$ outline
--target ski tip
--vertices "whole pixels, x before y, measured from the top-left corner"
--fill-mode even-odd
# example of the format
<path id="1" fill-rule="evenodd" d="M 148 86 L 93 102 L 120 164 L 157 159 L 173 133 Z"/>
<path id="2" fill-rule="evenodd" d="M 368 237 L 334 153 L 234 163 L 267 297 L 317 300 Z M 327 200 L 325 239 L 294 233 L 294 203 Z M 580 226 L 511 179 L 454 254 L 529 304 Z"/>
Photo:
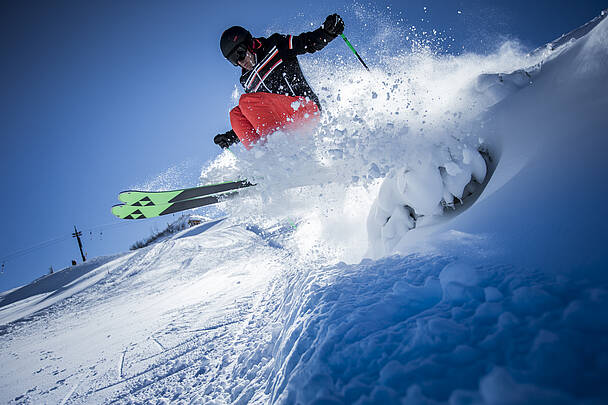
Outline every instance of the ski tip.
<path id="1" fill-rule="evenodd" d="M 133 202 L 138 200 L 141 196 L 167 193 L 167 191 L 155 191 L 133 190 L 126 190 L 118 193 L 118 200 L 126 204 L 130 204 Z"/>
<path id="2" fill-rule="evenodd" d="M 151 207 L 147 207 L 140 205 L 121 204 L 117 204 L 111 207 L 112 214 L 120 219 L 143 219 L 155 217 L 162 215 L 162 206 L 160 209 L 160 214 L 156 206 Z"/>
<path id="3" fill-rule="evenodd" d="M 121 219 L 123 219 L 122 214 L 121 216 L 122 208 L 120 208 L 125 206 L 125 204 L 117 204 L 113 206 L 112 205 L 111 210 L 112 214 L 117 217 Z"/>
<path id="4" fill-rule="evenodd" d="M 113 215 L 120 219 L 142 219 L 147 217 L 140 211 L 139 211 L 138 207 L 133 207 L 126 204 L 117 204 L 112 207 L 111 211 Z"/>
<path id="5" fill-rule="evenodd" d="M 124 203 L 128 203 L 131 199 L 129 198 L 133 192 L 134 193 L 138 191 L 134 190 L 127 190 L 119 193 L 118 198 L 118 199 Z"/>

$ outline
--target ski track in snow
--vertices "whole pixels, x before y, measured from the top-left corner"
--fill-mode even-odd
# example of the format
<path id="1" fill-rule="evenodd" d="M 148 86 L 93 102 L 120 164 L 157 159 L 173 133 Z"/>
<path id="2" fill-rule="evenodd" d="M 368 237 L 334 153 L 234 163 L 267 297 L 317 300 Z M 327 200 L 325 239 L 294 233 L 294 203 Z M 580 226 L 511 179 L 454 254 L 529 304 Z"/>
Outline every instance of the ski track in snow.
<path id="1" fill-rule="evenodd" d="M 580 39 L 527 56 L 511 44 L 488 56 L 439 57 L 422 48 L 387 60 L 386 69 L 362 76 L 350 65 L 329 74 L 320 67 L 304 64 L 326 107 L 320 128 L 307 136 L 278 133 L 251 153 L 225 153 L 204 168 L 201 181 L 218 181 L 219 172 L 260 182 L 256 190 L 244 190 L 238 204 L 225 203 L 226 219 L 199 226 L 132 253 L 97 259 L 62 271 L 0 296 L 0 401 L 7 403 L 230 404 L 261 403 L 308 404 L 598 404 L 608 402 L 605 379 L 608 374 L 608 283 L 603 272 L 606 220 L 594 206 L 605 197 L 604 134 L 607 84 L 608 26 L 604 20 Z M 446 220 L 439 211 L 440 203 L 458 200 L 471 177 L 482 177 L 476 150 L 483 144 L 499 162 L 485 190 L 471 208 Z M 412 211 L 421 216 L 413 228 Z M 563 211 L 577 212 L 576 221 Z M 557 203 L 568 199 L 568 208 Z"/>

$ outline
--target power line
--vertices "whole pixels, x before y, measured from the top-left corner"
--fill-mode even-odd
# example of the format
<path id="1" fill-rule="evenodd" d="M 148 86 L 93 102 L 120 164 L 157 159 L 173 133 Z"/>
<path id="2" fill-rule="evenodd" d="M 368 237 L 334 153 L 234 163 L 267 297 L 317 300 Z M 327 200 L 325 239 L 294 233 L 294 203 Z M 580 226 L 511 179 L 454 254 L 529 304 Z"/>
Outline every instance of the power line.
<path id="1" fill-rule="evenodd" d="M 0 260 L 4 262 L 8 261 L 21 256 L 29 254 L 37 250 L 51 246 L 55 244 L 69 239 L 72 236 L 65 236 L 63 237 L 56 238 L 49 240 L 45 241 L 29 247 L 21 249 L 1 258 Z"/>
<path id="2" fill-rule="evenodd" d="M 5 256 L 0 259 L 3 264 L 2 270 L 4 268 L 4 263 L 15 259 L 19 257 L 25 256 L 30 254 L 38 250 L 46 248 L 51 246 L 71 239 L 73 235 L 69 234 L 67 235 L 47 240 L 25 248 L 20 249 Z M 103 230 L 115 227 L 131 224 L 125 220 L 120 222 L 114 222 L 100 225 L 85 229 L 80 232 L 91 232 L 99 230 Z"/>

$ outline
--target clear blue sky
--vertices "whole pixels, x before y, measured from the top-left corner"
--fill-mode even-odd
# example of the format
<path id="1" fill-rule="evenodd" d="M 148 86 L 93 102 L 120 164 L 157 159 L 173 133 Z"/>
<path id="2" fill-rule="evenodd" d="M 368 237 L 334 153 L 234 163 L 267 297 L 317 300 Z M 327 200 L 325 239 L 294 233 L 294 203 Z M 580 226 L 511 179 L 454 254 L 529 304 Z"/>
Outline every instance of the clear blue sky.
<path id="1" fill-rule="evenodd" d="M 347 1 L 311 1 L 278 3 L 270 1 L 220 3 L 197 1 L 138 1 L 24 1 L 4 2 L 0 5 L 1 97 L 0 120 L 2 135 L 0 167 L 2 171 L 0 213 L 2 220 L 0 259 L 27 248 L 31 252 L 6 261 L 0 284 L 0 291 L 24 284 L 46 273 L 51 264 L 57 271 L 79 257 L 76 243 L 70 236 L 74 224 L 85 231 L 83 242 L 90 257 L 126 251 L 133 242 L 149 235 L 154 227 L 161 229 L 172 217 L 138 222 L 117 220 L 109 213 L 118 192 L 145 183 L 174 166 L 181 167 L 173 185 L 195 186 L 201 166 L 220 151 L 212 142 L 213 135 L 229 130 L 228 111 L 239 72 L 220 56 L 218 42 L 222 31 L 232 25 L 243 25 L 260 37 L 269 30 L 296 34 L 318 26 L 330 12 L 339 12 L 346 21 L 346 34 L 371 65 L 382 63 L 366 45 L 366 38 L 373 34 L 378 22 L 406 24 L 446 32 L 455 40 L 450 52 L 472 51 L 483 53 L 491 51 L 502 37 L 518 39 L 532 50 L 589 20 L 607 6 L 603 1 L 535 1 L 374 1 L 354 3 Z M 323 51 L 350 57 L 348 49 L 337 41 Z M 35 246 L 58 239 L 44 248 Z"/>

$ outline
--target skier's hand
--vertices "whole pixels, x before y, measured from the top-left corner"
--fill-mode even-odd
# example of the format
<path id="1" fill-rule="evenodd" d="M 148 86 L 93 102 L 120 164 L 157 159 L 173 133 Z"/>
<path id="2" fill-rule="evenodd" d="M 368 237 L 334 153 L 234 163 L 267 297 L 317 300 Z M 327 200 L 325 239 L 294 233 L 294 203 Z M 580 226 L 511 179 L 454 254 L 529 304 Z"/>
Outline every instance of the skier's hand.
<path id="1" fill-rule="evenodd" d="M 233 130 L 230 130 L 225 133 L 216 135 L 214 138 L 214 143 L 224 149 L 229 148 L 232 144 L 240 142 L 239 138 Z"/>
<path id="2" fill-rule="evenodd" d="M 344 22 L 341 17 L 337 14 L 332 14 L 327 17 L 325 21 L 321 26 L 321 28 L 334 37 L 336 37 L 344 32 Z"/>

